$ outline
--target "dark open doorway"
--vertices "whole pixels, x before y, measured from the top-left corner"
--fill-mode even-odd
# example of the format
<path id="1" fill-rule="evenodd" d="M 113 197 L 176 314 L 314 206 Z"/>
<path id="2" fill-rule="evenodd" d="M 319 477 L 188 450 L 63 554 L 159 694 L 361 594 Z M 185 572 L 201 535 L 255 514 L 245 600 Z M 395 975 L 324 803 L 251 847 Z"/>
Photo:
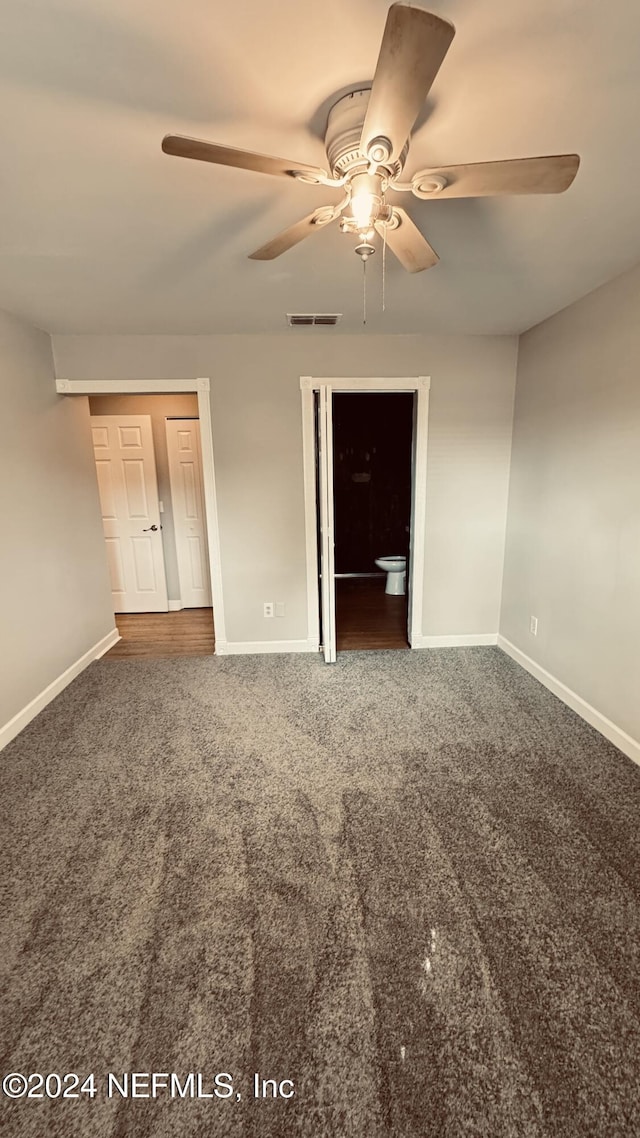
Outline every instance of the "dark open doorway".
<path id="1" fill-rule="evenodd" d="M 388 576 L 375 562 L 384 556 L 409 558 L 412 485 L 412 446 L 414 411 L 414 394 L 404 392 L 333 392 L 333 453 L 335 532 L 336 626 L 337 650 L 371 648 L 408 648 L 407 625 L 408 592 L 392 595 L 384 591 Z"/>

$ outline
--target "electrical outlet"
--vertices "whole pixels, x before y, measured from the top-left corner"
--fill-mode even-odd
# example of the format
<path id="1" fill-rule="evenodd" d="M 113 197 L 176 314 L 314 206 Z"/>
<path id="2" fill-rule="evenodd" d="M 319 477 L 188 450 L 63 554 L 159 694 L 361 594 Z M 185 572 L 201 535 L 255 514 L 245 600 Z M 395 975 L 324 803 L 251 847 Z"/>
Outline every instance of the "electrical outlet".
<path id="1" fill-rule="evenodd" d="M 280 601 L 275 603 L 275 617 L 285 617 L 285 602 Z"/>
<path id="2" fill-rule="evenodd" d="M 274 602 L 264 602 L 263 609 L 263 614 L 264 618 L 274 618 Z"/>
<path id="3" fill-rule="evenodd" d="M 529 632 L 534 636 L 537 636 L 538 626 L 538 618 L 532 615 L 530 618 Z"/>

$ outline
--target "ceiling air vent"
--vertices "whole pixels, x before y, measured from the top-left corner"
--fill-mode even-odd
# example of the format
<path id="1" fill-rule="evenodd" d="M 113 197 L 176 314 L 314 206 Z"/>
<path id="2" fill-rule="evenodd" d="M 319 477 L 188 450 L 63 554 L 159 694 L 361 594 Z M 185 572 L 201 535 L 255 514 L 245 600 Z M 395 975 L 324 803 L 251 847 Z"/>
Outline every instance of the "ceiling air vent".
<path id="1" fill-rule="evenodd" d="M 335 326 L 342 319 L 342 314 L 327 313 L 303 314 L 287 314 L 287 321 L 290 327 L 307 326 Z"/>

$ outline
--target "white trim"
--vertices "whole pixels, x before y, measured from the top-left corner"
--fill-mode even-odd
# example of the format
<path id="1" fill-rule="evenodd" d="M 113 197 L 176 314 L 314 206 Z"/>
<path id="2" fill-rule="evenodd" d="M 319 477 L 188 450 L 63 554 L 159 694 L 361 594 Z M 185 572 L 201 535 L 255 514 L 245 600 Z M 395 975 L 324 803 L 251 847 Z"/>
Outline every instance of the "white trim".
<path id="1" fill-rule="evenodd" d="M 305 532 L 307 595 L 307 627 L 309 639 L 319 642 L 320 631 L 319 606 L 317 521 L 316 516 L 316 474 L 313 388 L 301 379 L 302 399 L 303 482 L 305 509 Z M 313 586 L 314 578 L 316 582 L 315 590 Z"/>
<path id="2" fill-rule="evenodd" d="M 430 379 L 426 377 L 419 377 L 416 397 L 415 422 L 415 431 L 412 442 L 413 456 L 410 538 L 409 574 L 410 587 L 409 594 L 408 637 L 411 648 L 417 648 L 422 637 L 426 528 L 427 458 Z"/>
<path id="3" fill-rule="evenodd" d="M 122 639 L 116 626 L 111 632 L 100 641 L 95 647 L 97 650 L 94 658 L 99 660 L 103 656 Z"/>
<path id="4" fill-rule="evenodd" d="M 334 485 L 333 425 L 332 388 L 328 384 L 319 390 L 318 423 L 318 462 L 317 466 L 319 509 L 319 526 L 321 553 L 320 558 L 320 581 L 322 644 L 325 663 L 335 663 L 337 658 L 335 564 Z"/>
<path id="5" fill-rule="evenodd" d="M 340 391 L 351 391 L 355 393 L 370 391 L 387 391 L 412 392 L 418 390 L 430 390 L 430 377 L 426 376 L 410 377 L 330 377 L 300 376 L 300 386 L 302 390 L 318 390 L 322 387 L 329 387 L 333 390 Z"/>
<path id="6" fill-rule="evenodd" d="M 420 649 L 477 646 L 495 646 L 498 641 L 498 633 L 477 634 L 431 635 L 420 635 L 411 647 Z"/>
<path id="7" fill-rule="evenodd" d="M 183 605 L 181 599 L 174 600 L 170 599 L 168 601 L 168 611 L 180 611 L 183 609 Z"/>
<path id="8" fill-rule="evenodd" d="M 219 655 L 259 654 L 286 653 L 319 653 L 319 643 L 317 639 L 308 638 L 307 640 L 293 640 L 254 642 L 216 642 L 217 651 Z"/>
<path id="9" fill-rule="evenodd" d="M 56 379 L 56 391 L 62 395 L 136 394 L 158 394 L 192 392 L 197 393 L 200 424 L 203 478 L 211 579 L 213 611 L 216 636 L 215 654 L 220 654 L 219 643 L 224 643 L 226 638 L 216 487 L 210 397 L 210 380 L 207 376 L 194 379 L 150 380 L 84 380 Z"/>
<path id="10" fill-rule="evenodd" d="M 56 390 L 58 394 L 73 395 L 121 394 L 144 394 L 183 393 L 202 391 L 210 392 L 210 379 L 205 377 L 196 379 L 148 380 L 73 380 L 61 378 L 56 379 Z"/>
<path id="11" fill-rule="evenodd" d="M 208 379 L 198 379 L 198 409 L 199 413 L 203 487 L 205 503 L 213 612 L 215 633 L 223 642 L 226 638 L 218 514 L 211 412 L 211 405 Z"/>
<path id="12" fill-rule="evenodd" d="M 102 636 L 102 640 L 95 645 L 96 650 L 95 660 L 101 660 L 107 652 L 115 646 L 118 642 L 122 640 L 122 636 L 118 632 L 117 628 L 113 628 L 106 636 Z M 92 662 L 89 659 L 88 664 Z M 88 651 L 92 652 L 93 648 Z"/>
<path id="13" fill-rule="evenodd" d="M 10 742 L 75 678 L 91 663 L 102 656 L 121 639 L 118 630 L 114 628 L 53 681 L 38 695 L 0 729 L 0 751 Z"/>
<path id="14" fill-rule="evenodd" d="M 426 486 L 429 397 L 431 380 L 429 376 L 407 377 L 322 377 L 300 376 L 303 426 L 303 453 L 308 629 L 310 639 L 319 637 L 319 618 L 320 596 L 318 573 L 317 509 L 317 477 L 315 457 L 315 437 L 313 407 L 313 392 L 325 387 L 331 391 L 347 391 L 362 393 L 374 391 L 417 392 L 417 404 L 415 424 L 415 460 L 413 474 L 411 540 L 410 563 L 408 569 L 410 584 L 410 604 L 408 638 L 412 649 L 431 646 L 423 643 L 422 629 L 426 530 Z"/>
<path id="15" fill-rule="evenodd" d="M 502 636 L 498 636 L 497 641 L 498 647 L 508 655 L 570 708 L 636 763 L 640 765 L 640 742 L 634 739 L 567 686 Z"/>

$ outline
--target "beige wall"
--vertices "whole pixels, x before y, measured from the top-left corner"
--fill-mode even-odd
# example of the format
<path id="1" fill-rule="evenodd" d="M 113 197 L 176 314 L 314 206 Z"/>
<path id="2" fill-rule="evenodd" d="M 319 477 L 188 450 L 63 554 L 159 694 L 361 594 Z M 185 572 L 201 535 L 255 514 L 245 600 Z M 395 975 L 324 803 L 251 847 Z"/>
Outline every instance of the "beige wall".
<path id="1" fill-rule="evenodd" d="M 0 644 L 0 728 L 8 722 L 114 627 L 89 431 L 87 399 L 67 400 L 56 395 L 50 337 L 6 314 L 0 313 L 0 515 L 2 522 L 0 572 Z"/>
<path id="2" fill-rule="evenodd" d="M 307 638 L 307 616 L 300 375 L 337 376 L 431 375 L 432 379 L 430 407 L 426 557 L 423 634 L 430 636 L 496 633 L 500 602 L 517 341 L 515 337 L 352 336 L 328 333 L 293 332 L 282 336 L 60 336 L 53 338 L 57 376 L 72 379 L 111 379 L 210 377 L 227 640 L 232 641 L 303 640 Z M 286 618 L 265 621 L 261 613 L 264 600 L 284 600 Z"/>
<path id="3" fill-rule="evenodd" d="M 520 342 L 501 634 L 637 741 L 640 735 L 640 267 L 606 285 L 525 334 Z M 528 631 L 530 614 L 539 617 L 538 635 L 534 638 Z"/>
<path id="4" fill-rule="evenodd" d="M 165 508 L 162 517 L 162 539 L 169 600 L 180 600 L 180 591 L 168 459 L 165 421 L 167 417 L 198 417 L 197 394 L 181 394 L 140 396 L 136 395 L 92 396 L 89 401 L 91 415 L 145 414 L 151 416 L 159 498 Z"/>

